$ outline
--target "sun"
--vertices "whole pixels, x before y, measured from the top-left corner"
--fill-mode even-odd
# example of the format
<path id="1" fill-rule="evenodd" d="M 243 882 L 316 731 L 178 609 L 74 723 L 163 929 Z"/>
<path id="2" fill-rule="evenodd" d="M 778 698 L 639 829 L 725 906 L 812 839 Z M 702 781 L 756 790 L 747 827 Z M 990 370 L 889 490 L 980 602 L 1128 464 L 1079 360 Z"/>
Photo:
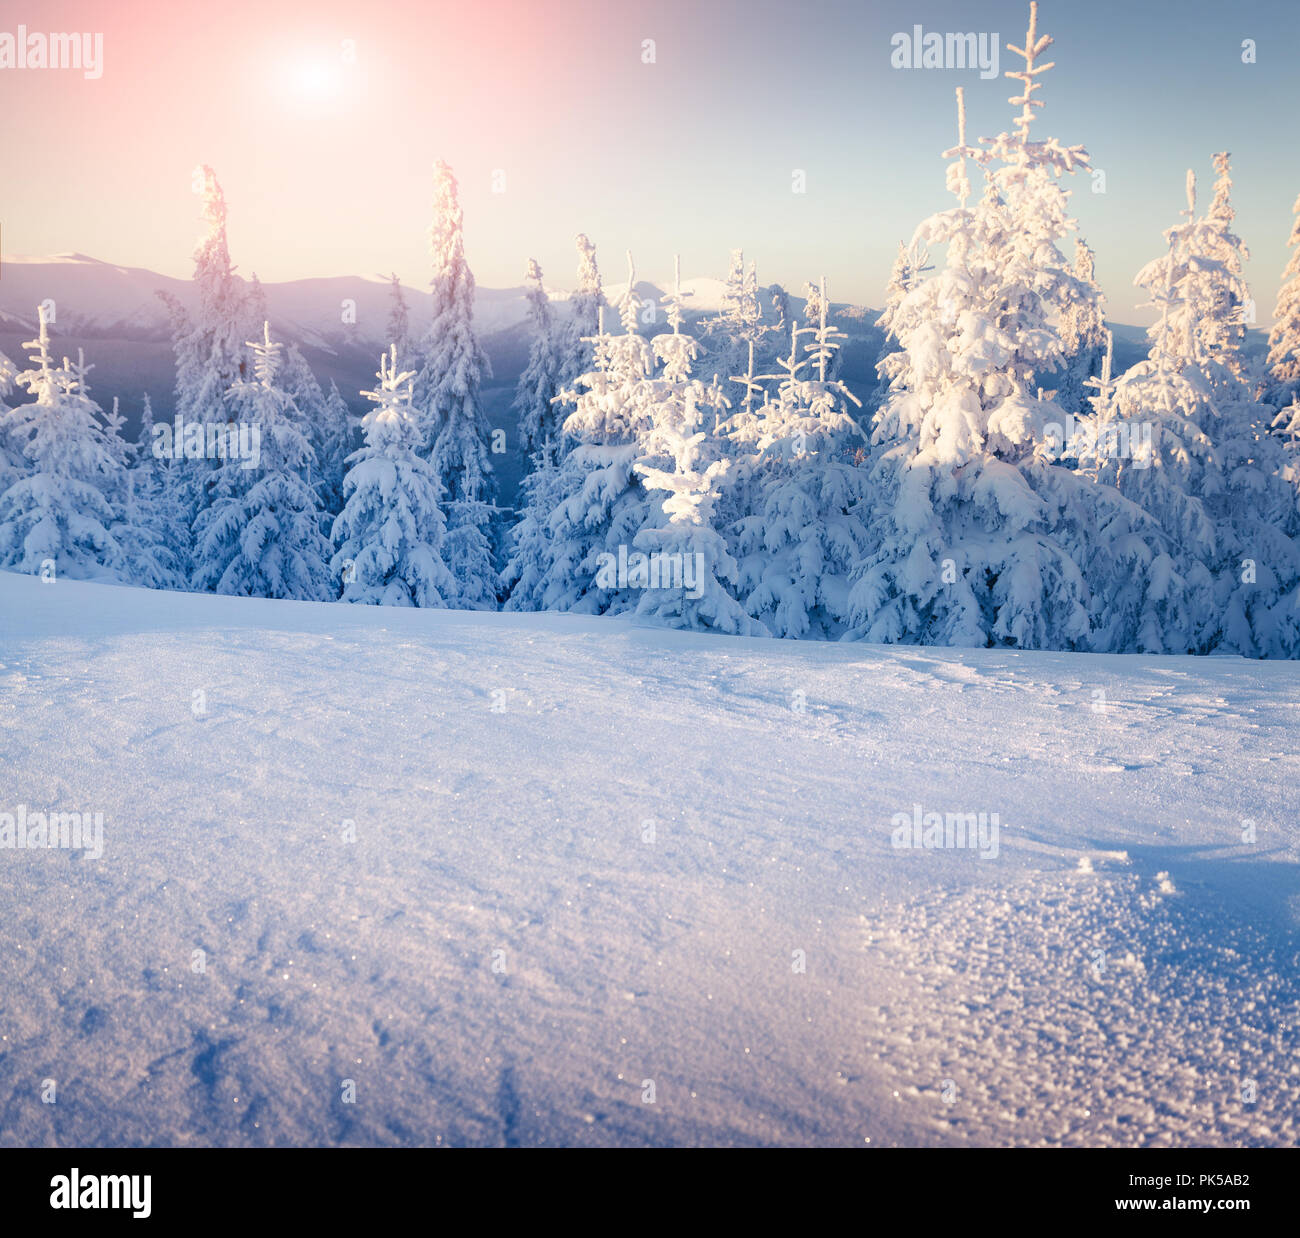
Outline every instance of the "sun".
<path id="1" fill-rule="evenodd" d="M 341 75 L 335 67 L 321 61 L 299 63 L 291 68 L 289 82 L 292 92 L 303 99 L 318 102 L 323 102 L 334 98 L 338 95 L 341 83 Z"/>

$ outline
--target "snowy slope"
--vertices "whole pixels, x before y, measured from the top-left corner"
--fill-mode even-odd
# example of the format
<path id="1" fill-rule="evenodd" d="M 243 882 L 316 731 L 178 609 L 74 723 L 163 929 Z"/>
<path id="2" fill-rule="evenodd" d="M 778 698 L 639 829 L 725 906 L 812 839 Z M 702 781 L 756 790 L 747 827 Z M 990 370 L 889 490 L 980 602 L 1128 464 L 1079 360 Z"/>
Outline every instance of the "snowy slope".
<path id="1" fill-rule="evenodd" d="M 828 646 L 685 635 L 578 617 L 412 612 L 165 594 L 0 574 L 0 748 L 6 813 L 21 805 L 105 813 L 105 856 L 0 849 L 0 1143 L 727 1144 L 1292 1144 L 1300 1134 L 1298 923 L 1300 665 L 1280 663 Z M 923 809 L 999 813 L 999 856 L 893 848 L 891 816 Z M 40 1103 L 44 1079 L 57 1080 L 57 1105 Z"/>

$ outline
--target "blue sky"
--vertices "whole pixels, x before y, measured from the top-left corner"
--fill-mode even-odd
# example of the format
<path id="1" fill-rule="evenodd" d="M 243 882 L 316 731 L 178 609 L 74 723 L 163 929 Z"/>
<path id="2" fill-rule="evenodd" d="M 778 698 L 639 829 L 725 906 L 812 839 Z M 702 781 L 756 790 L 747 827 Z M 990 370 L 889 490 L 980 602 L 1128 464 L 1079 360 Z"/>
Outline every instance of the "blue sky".
<path id="1" fill-rule="evenodd" d="M 6 253 L 74 251 L 186 275 L 197 226 L 189 172 L 201 160 L 214 165 L 232 203 L 231 240 L 240 267 L 267 280 L 391 270 L 422 283 L 432 160 L 445 156 L 461 178 L 470 259 L 481 284 L 518 284 L 527 258 L 537 256 L 554 285 L 572 283 L 574 232 L 592 236 L 609 280 L 622 279 L 629 247 L 644 277 L 664 279 L 679 251 L 685 273 L 722 275 L 733 245 L 758 260 L 760 279 L 796 287 L 825 272 L 834 298 L 877 304 L 896 246 L 926 214 L 947 206 L 940 152 L 955 140 L 953 88 L 965 85 L 972 134 L 989 134 L 1009 125 L 1008 83 L 960 70 L 892 69 L 891 35 L 913 29 L 998 33 L 1004 70 L 1027 25 L 1028 3 L 664 0 L 642 3 L 371 0 L 296 0 L 272 6 L 241 0 L 203 10 L 146 0 L 121 8 L 75 0 L 26 5 L 0 0 L 0 29 L 103 30 L 106 66 L 98 82 L 70 73 L 0 71 L 0 97 L 9 167 L 1 209 Z M 1056 39 L 1037 133 L 1087 145 L 1107 181 L 1104 195 L 1078 177 L 1073 203 L 1116 318 L 1137 320 L 1132 274 L 1161 248 L 1160 234 L 1182 209 L 1184 170 L 1195 167 L 1208 194 L 1214 150 L 1233 152 L 1240 231 L 1253 251 L 1250 276 L 1265 324 L 1269 320 L 1300 180 L 1296 127 L 1300 4 L 1043 0 L 1039 26 Z M 1257 63 L 1242 63 L 1242 40 L 1257 40 Z M 791 192 L 793 170 L 806 172 L 806 194 Z M 655 63 L 642 63 L 643 39 L 655 39 Z M 350 38 L 354 57 L 342 64 L 340 48 Z"/>

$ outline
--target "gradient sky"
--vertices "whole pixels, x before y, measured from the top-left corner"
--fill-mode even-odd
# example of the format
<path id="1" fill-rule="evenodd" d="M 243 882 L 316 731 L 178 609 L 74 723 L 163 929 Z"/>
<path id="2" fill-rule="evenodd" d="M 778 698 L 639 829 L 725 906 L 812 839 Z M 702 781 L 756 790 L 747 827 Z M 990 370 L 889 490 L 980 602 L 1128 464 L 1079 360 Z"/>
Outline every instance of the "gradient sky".
<path id="1" fill-rule="evenodd" d="M 186 277 L 198 228 L 190 171 L 201 161 L 214 165 L 231 205 L 231 247 L 241 270 L 267 280 L 394 271 L 423 286 L 432 160 L 446 157 L 461 179 L 469 260 L 484 286 L 516 285 L 534 255 L 555 287 L 572 284 L 574 232 L 593 237 L 608 281 L 624 278 L 624 249 L 633 249 L 641 277 L 664 280 L 680 251 L 684 273 L 723 275 L 733 245 L 757 259 L 760 279 L 793 287 L 826 272 L 833 298 L 878 305 L 896 246 L 926 214 L 949 206 L 940 152 L 955 141 L 953 87 L 965 85 L 972 135 L 1009 128 L 1008 84 L 967 71 L 891 69 L 890 36 L 898 30 L 987 31 L 1001 35 L 1003 70 L 1027 23 L 1027 1 L 902 3 L 891 0 L 554 0 L 230 2 L 0 0 L 0 30 L 103 31 L 104 76 L 91 82 L 74 72 L 0 70 L 4 163 L 0 210 L 5 254 L 75 252 Z M 1184 169 L 1195 166 L 1208 196 L 1212 151 L 1233 152 L 1239 229 L 1253 252 L 1249 274 L 1264 324 L 1269 322 L 1300 180 L 1299 3 L 1246 0 L 1041 0 L 1040 28 L 1056 38 L 1037 134 L 1085 144 L 1108 177 L 1104 196 L 1079 177 L 1072 201 L 1115 319 L 1142 321 L 1131 276 L 1163 247 L 1160 235 L 1182 209 Z M 1257 40 L 1258 63 L 1242 64 L 1241 41 Z M 806 170 L 807 194 L 791 193 L 792 169 Z M 657 63 L 642 64 L 642 39 L 656 39 Z M 355 40 L 355 63 L 343 63 L 346 39 Z M 493 193 L 495 170 L 505 171 L 505 192 Z"/>

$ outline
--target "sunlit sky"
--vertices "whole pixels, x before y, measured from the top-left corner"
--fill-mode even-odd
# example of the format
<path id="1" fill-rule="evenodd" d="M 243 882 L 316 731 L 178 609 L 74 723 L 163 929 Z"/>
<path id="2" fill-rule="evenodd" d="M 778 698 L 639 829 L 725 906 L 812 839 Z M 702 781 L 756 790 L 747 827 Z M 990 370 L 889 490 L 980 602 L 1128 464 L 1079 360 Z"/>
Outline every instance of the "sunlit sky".
<path id="1" fill-rule="evenodd" d="M 732 246 L 757 259 L 760 280 L 796 287 L 825 272 L 833 298 L 878 305 L 896 247 L 925 215 L 949 205 L 940 152 L 955 141 L 953 87 L 965 85 L 973 135 L 1009 127 L 1008 83 L 960 70 L 892 69 L 890 36 L 920 23 L 925 30 L 998 32 L 1005 70 L 1027 24 L 1027 1 L 906 3 L 865 0 L 550 0 L 233 1 L 200 5 L 147 0 L 104 3 L 0 0 L 0 29 L 103 32 L 104 76 L 90 82 L 74 71 L 0 70 L 4 163 L 0 210 L 5 254 L 82 252 L 113 262 L 187 276 L 198 226 L 190 172 L 201 161 L 215 167 L 231 205 L 231 247 L 241 270 L 267 280 L 394 271 L 423 285 L 432 161 L 446 157 L 461 179 L 468 257 L 482 285 L 517 285 L 531 255 L 556 287 L 573 282 L 573 233 L 592 236 L 610 282 L 624 278 L 624 249 L 633 249 L 642 277 L 664 280 L 678 251 L 685 274 L 722 276 Z M 1264 323 L 1270 318 L 1300 179 L 1297 136 L 1300 3 L 1210 0 L 1042 0 L 1040 28 L 1056 38 L 1037 134 L 1085 144 L 1107 176 L 1104 195 L 1080 177 L 1072 200 L 1115 318 L 1141 321 L 1131 280 L 1182 208 L 1184 169 L 1195 166 L 1208 195 L 1212 151 L 1233 152 L 1240 230 L 1253 251 L 1249 273 Z M 1244 38 L 1257 40 L 1258 63 L 1242 64 Z M 792 170 L 805 170 L 806 194 L 792 193 Z M 642 63 L 644 39 L 655 39 L 655 63 Z"/>

